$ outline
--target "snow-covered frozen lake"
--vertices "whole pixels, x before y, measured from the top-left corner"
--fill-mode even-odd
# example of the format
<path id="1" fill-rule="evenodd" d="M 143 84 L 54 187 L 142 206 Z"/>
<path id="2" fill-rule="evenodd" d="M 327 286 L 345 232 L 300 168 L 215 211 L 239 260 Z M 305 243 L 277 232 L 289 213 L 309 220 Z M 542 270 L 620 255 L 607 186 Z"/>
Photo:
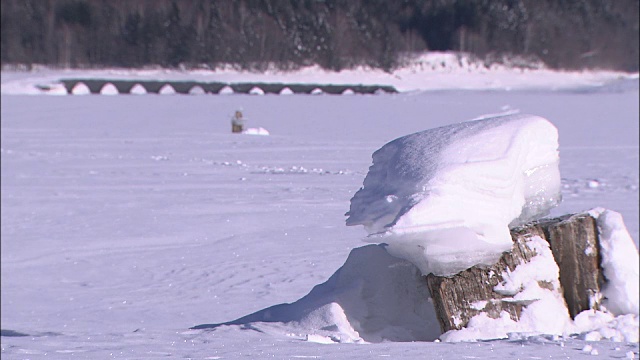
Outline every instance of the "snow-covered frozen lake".
<path id="1" fill-rule="evenodd" d="M 418 91 L 384 95 L 318 96 L 309 95 L 145 96 L 52 96 L 2 95 L 1 128 L 1 186 L 2 356 L 7 359 L 184 358 L 204 359 L 255 358 L 431 358 L 560 359 L 599 356 L 622 359 L 638 353 L 638 343 L 586 342 L 579 337 L 563 338 L 515 336 L 511 339 L 470 343 L 388 342 L 365 344 L 322 344 L 302 326 L 295 328 L 276 322 L 264 328 L 248 323 L 191 331 L 191 326 L 229 322 L 277 304 L 294 302 L 328 279 L 344 264 L 352 249 L 365 247 L 363 229 L 344 226 L 350 199 L 359 188 L 371 162 L 371 153 L 392 139 L 421 130 L 472 119 L 482 115 L 517 111 L 546 117 L 558 128 L 563 199 L 553 216 L 600 206 L 620 212 L 637 246 L 639 238 L 639 122 L 638 79 L 630 86 L 565 90 L 473 91 Z M 250 126 L 267 128 L 271 136 L 231 135 L 230 115 L 241 107 Z"/>

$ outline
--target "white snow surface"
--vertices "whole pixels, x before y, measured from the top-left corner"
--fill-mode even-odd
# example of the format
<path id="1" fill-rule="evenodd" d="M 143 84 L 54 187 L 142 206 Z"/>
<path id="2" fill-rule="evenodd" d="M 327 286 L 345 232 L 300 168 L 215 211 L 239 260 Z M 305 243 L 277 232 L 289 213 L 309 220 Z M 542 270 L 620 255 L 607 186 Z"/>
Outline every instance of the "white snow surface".
<path id="1" fill-rule="evenodd" d="M 248 128 L 242 131 L 243 134 L 252 135 L 260 135 L 265 136 L 269 135 L 269 131 L 261 127 L 257 127 L 259 128 Z"/>
<path id="2" fill-rule="evenodd" d="M 621 212 L 634 244 L 638 244 L 638 78 L 597 73 L 528 74 L 456 72 L 438 75 L 448 89 L 476 86 L 476 91 L 420 91 L 422 85 L 438 78 L 418 75 L 406 76 L 416 91 L 398 94 L 339 96 L 276 95 L 188 96 L 8 96 L 8 92 L 38 94 L 38 81 L 70 75 L 95 76 L 96 72 L 42 70 L 29 73 L 2 73 L 1 142 L 1 348 L 3 359 L 127 358 L 320 358 L 324 359 L 419 358 L 484 358 L 491 359 L 578 358 L 596 355 L 611 358 L 638 358 L 637 315 L 618 315 L 600 312 L 583 313 L 575 319 L 576 333 L 563 335 L 510 333 L 502 340 L 450 344 L 431 341 L 440 333 L 433 320 L 424 286 L 418 286 L 419 270 L 409 262 L 388 255 L 380 246 L 361 244 L 361 229 L 344 226 L 343 213 L 367 172 L 372 151 L 397 137 L 490 114 L 523 112 L 551 119 L 559 131 L 563 202 L 551 212 L 552 216 L 601 207 Z M 269 129 L 270 136 L 240 136 L 230 133 L 228 115 L 240 107 L 255 125 Z M 352 72 L 348 81 L 335 81 L 322 72 L 281 76 L 291 80 L 323 79 L 338 83 L 386 83 L 389 74 Z M 217 73 L 109 70 L 101 73 L 136 78 L 187 77 L 213 80 Z M 219 74 L 233 81 L 263 81 L 271 75 L 227 71 Z M 476 80 L 491 76 L 499 84 L 520 83 L 519 91 L 502 91 Z M 480 337 L 495 338 L 486 327 Z"/>
<path id="3" fill-rule="evenodd" d="M 608 310 L 617 315 L 628 314 L 633 314 L 637 316 L 640 312 L 640 304 L 639 300 L 640 294 L 640 262 L 637 248 L 627 230 L 621 214 L 611 210 L 596 208 L 589 212 L 596 218 L 600 236 L 600 254 L 602 258 L 601 262 L 606 282 L 603 290 L 604 304 Z"/>
<path id="4" fill-rule="evenodd" d="M 391 141 L 373 154 L 373 162 L 361 188 L 352 198 L 347 225 L 362 224 L 373 237 L 371 241 L 387 243 L 389 253 L 407 259 L 419 267 L 423 274 L 452 275 L 475 265 L 493 265 L 503 253 L 513 247 L 508 225 L 520 225 L 548 214 L 550 209 L 557 205 L 561 198 L 557 129 L 548 120 L 532 115 L 512 114 L 458 123 L 405 136 Z"/>

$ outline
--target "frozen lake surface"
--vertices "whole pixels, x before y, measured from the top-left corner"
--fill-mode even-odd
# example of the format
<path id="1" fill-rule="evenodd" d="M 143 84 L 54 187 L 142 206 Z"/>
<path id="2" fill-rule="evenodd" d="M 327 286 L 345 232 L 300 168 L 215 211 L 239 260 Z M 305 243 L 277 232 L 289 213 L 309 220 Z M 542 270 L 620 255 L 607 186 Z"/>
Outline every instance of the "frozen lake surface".
<path id="1" fill-rule="evenodd" d="M 322 344 L 311 334 L 276 323 L 258 329 L 250 323 L 191 331 L 191 326 L 229 322 L 277 304 L 294 302 L 331 277 L 344 263 L 352 250 L 365 246 L 363 229 L 344 226 L 350 198 L 358 190 L 371 162 L 371 153 L 394 138 L 426 129 L 471 119 L 486 114 L 518 111 L 547 118 L 558 128 L 563 201 L 552 216 L 601 206 L 621 213 L 637 246 L 638 242 L 639 164 L 637 77 L 633 84 L 567 91 L 436 91 L 364 96 L 263 95 L 197 96 L 46 96 L 2 95 L 1 128 L 1 182 L 2 357 L 9 359 L 128 358 L 192 358 L 196 359 L 261 358 L 451 358 L 481 358 L 560 359 L 599 356 L 622 359 L 638 353 L 638 343 L 586 342 L 579 336 L 565 338 L 515 335 L 511 339 L 471 343 L 391 342 L 368 344 Z M 230 115 L 241 107 L 251 127 L 264 127 L 271 136 L 231 135 Z"/>

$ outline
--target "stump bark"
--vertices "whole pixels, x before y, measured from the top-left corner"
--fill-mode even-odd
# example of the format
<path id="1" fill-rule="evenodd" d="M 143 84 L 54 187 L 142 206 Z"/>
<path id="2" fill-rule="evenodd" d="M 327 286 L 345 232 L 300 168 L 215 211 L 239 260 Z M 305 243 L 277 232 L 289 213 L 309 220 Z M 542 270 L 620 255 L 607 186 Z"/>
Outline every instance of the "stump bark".
<path id="1" fill-rule="evenodd" d="M 591 309 L 599 310 L 600 306 L 600 289 L 603 284 L 604 280 L 600 266 L 601 261 L 599 240 L 596 219 L 588 214 L 580 214 L 576 215 L 570 215 L 539 223 L 545 233 L 545 239 L 549 242 L 554 258 L 560 269 L 560 281 L 564 290 L 564 296 L 570 314 L 572 318 L 584 310 Z"/>
<path id="2" fill-rule="evenodd" d="M 572 318 L 582 311 L 589 309 L 598 309 L 600 305 L 600 290 L 603 280 L 600 264 L 598 233 L 595 219 L 588 214 L 576 214 L 536 222 L 511 230 L 513 244 L 512 251 L 504 254 L 497 263 L 489 267 L 473 267 L 450 277 L 442 277 L 431 274 L 426 277 L 428 286 L 442 331 L 457 330 L 465 327 L 473 316 L 484 313 L 493 318 L 499 317 L 502 311 L 506 311 L 514 321 L 518 321 L 523 308 L 527 306 L 527 302 L 514 302 L 512 296 L 499 293 L 493 289 L 504 281 L 503 274 L 508 271 L 512 273 L 518 265 L 529 262 L 537 254 L 526 244 L 536 235 L 549 243 L 554 259 L 560 270 L 560 288 L 555 288 L 549 283 L 537 283 L 541 287 L 562 293 Z"/>

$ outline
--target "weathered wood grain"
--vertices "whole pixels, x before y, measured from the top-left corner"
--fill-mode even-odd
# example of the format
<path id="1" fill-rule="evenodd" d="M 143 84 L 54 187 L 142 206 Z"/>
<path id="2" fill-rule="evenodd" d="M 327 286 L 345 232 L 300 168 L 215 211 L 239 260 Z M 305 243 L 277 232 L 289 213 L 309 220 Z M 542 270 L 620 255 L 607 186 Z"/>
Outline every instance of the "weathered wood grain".
<path id="1" fill-rule="evenodd" d="M 505 310 L 513 320 L 518 321 L 522 310 L 529 303 L 512 301 L 512 296 L 498 293 L 493 289 L 503 281 L 503 273 L 508 270 L 512 271 L 520 264 L 528 262 L 537 254 L 527 244 L 535 235 L 549 242 L 554 258 L 560 269 L 560 288 L 554 289 L 550 283 L 539 283 L 540 286 L 563 294 L 572 318 L 583 310 L 599 308 L 599 294 L 603 279 L 600 267 L 598 235 L 595 219 L 588 214 L 577 214 L 536 222 L 511 230 L 513 245 L 512 251 L 504 254 L 497 263 L 489 267 L 473 267 L 451 277 L 441 277 L 430 274 L 426 278 L 438 319 L 443 332 L 465 327 L 471 318 L 480 313 L 486 313 L 489 317 L 496 318 Z"/>
<path id="2" fill-rule="evenodd" d="M 539 223 L 545 233 L 545 238 L 550 244 L 556 262 L 560 269 L 560 281 L 564 290 L 564 297 L 567 303 L 569 312 L 572 318 L 584 310 L 600 308 L 600 290 L 604 281 L 600 265 L 601 261 L 599 249 L 598 231 L 595 219 L 588 214 L 578 214 L 576 215 L 569 215 L 549 221 Z"/>

